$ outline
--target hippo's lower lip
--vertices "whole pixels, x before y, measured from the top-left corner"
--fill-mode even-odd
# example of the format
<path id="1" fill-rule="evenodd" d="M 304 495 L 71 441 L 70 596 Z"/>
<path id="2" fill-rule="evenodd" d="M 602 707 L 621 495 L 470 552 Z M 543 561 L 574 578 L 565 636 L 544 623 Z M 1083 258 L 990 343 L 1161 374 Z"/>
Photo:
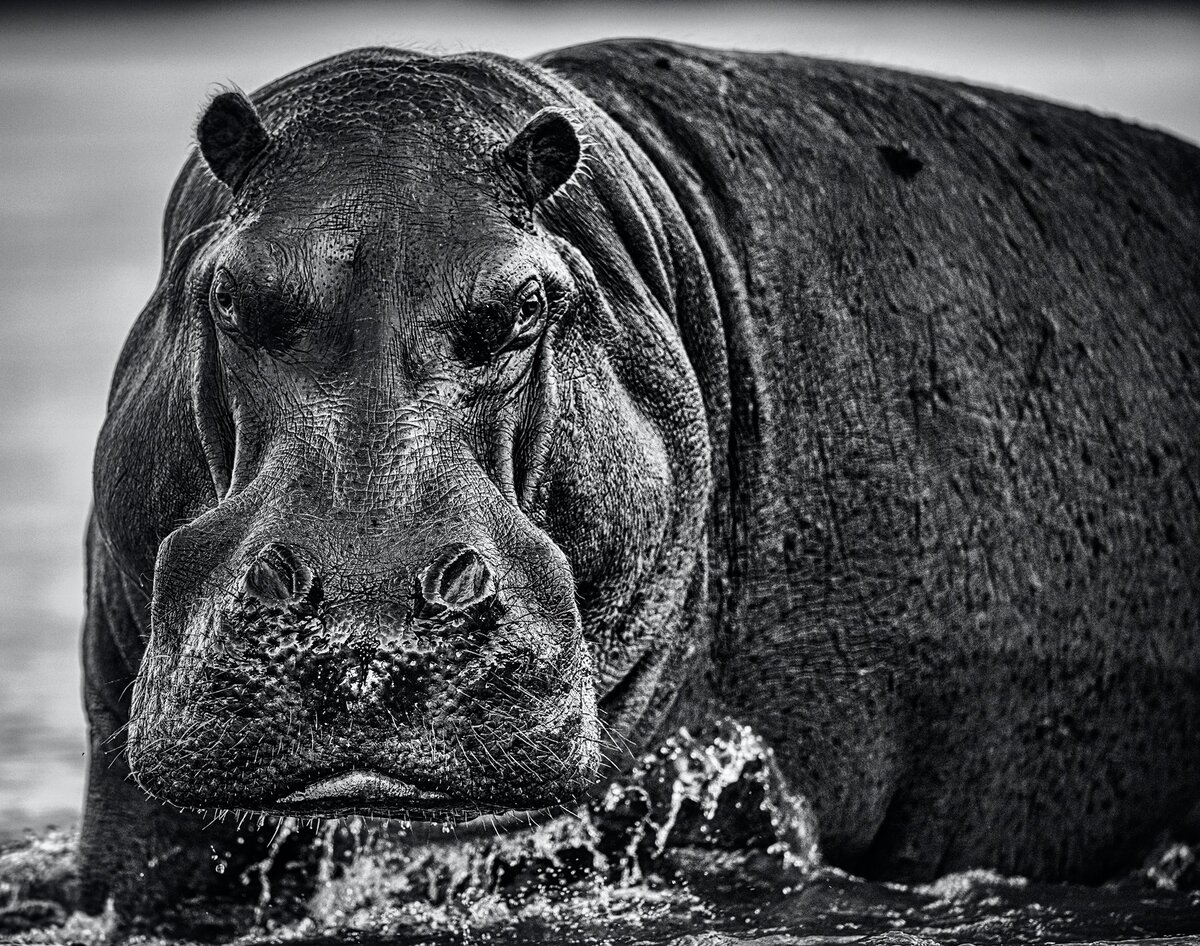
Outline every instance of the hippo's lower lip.
<path id="1" fill-rule="evenodd" d="M 455 808 L 464 806 L 464 800 L 435 790 L 420 788 L 407 782 L 373 771 L 354 770 L 311 783 L 278 799 L 278 805 L 313 810 L 341 810 L 349 808 L 371 809 L 410 808 Z"/>

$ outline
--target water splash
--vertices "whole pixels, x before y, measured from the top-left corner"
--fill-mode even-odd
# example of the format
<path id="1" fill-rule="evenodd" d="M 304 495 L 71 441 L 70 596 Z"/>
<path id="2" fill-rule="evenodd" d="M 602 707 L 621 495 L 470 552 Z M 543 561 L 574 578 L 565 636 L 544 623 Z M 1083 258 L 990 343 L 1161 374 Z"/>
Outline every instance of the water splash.
<path id="1" fill-rule="evenodd" d="M 312 837 L 317 885 L 301 899 L 299 919 L 278 907 L 297 893 L 273 878 L 309 829 L 293 820 L 281 818 L 263 859 L 240 876 L 254 904 L 249 927 L 236 934 L 235 946 L 300 943 L 316 946 L 351 940 L 361 946 L 408 946 L 412 944 L 637 943 L 677 946 L 728 946 L 843 943 L 914 944 L 971 942 L 993 944 L 1122 939 L 1200 932 L 1200 862 L 1193 847 L 1165 842 L 1142 869 L 1103 889 L 1041 884 L 984 871 L 964 871 L 925 885 L 868 883 L 821 863 L 813 808 L 784 779 L 769 747 L 749 728 L 728 720 L 702 736 L 682 729 L 637 763 L 630 775 L 600 799 L 529 830 L 460 840 L 435 825 L 419 830 L 407 823 L 352 819 L 322 823 Z M 107 944 L 115 931 L 115 916 L 88 917 L 62 909 L 74 898 L 76 836 L 53 831 L 0 853 L 0 938 L 16 942 Z M 184 940 L 143 937 L 142 946 L 186 946 Z"/>
<path id="2" fill-rule="evenodd" d="M 726 832 L 741 827 L 741 847 L 752 846 L 756 838 L 767 841 L 766 852 L 779 858 L 785 868 L 803 874 L 820 865 L 818 821 L 807 799 L 790 788 L 776 763 L 773 751 L 750 727 L 724 719 L 708 739 L 697 738 L 685 728 L 663 742 L 659 749 L 641 760 L 627 781 L 612 785 L 603 799 L 602 810 L 608 813 L 642 811 L 629 828 L 623 861 L 625 883 L 640 881 L 639 853 L 652 859 L 662 856 L 674 834 L 683 843 L 708 840 L 717 826 L 719 811 L 728 815 L 719 825 Z M 646 839 L 653 841 L 648 852 L 642 852 Z"/>
<path id="3" fill-rule="evenodd" d="M 260 890 L 254 917 L 255 926 L 263 926 L 268 915 L 272 892 L 270 874 L 275 865 L 283 846 L 296 831 L 297 824 L 294 818 L 280 818 L 277 824 L 275 833 L 268 847 L 267 853 L 261 861 L 253 865 L 246 871 L 246 875 L 255 874 Z M 251 878 L 245 875 L 244 880 L 248 883 Z"/>

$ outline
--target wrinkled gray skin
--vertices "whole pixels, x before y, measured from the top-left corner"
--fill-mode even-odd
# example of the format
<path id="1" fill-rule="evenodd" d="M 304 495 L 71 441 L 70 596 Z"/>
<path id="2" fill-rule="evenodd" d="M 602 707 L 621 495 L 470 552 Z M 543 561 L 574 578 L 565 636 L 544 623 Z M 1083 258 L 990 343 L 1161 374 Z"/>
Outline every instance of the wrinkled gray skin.
<path id="1" fill-rule="evenodd" d="M 818 813 L 827 859 L 873 876 L 911 879 L 975 865 L 1040 877 L 1098 880 L 1137 857 L 1200 798 L 1200 557 L 1197 553 L 1200 329 L 1200 159 L 1195 148 L 1156 132 L 1010 95 L 860 66 L 618 41 L 551 53 L 530 64 L 484 54 L 439 58 L 368 48 L 318 63 L 253 94 L 227 93 L 210 104 L 165 214 L 163 273 L 121 356 L 96 457 L 84 655 L 92 750 L 81 859 L 85 906 L 150 917 L 185 895 L 217 896 L 270 836 L 192 810 L 449 819 L 551 807 L 603 782 L 660 732 L 728 714 L 759 729 Z"/>

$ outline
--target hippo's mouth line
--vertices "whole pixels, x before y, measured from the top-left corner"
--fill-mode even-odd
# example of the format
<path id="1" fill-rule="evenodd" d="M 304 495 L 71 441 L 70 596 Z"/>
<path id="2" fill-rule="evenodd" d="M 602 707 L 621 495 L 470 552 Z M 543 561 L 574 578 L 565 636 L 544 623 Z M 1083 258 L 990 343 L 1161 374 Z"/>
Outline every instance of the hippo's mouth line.
<path id="1" fill-rule="evenodd" d="M 282 813 L 309 816 L 331 816 L 354 813 L 398 817 L 426 817 L 453 814 L 459 816 L 478 813 L 483 806 L 466 798 L 427 788 L 423 788 L 373 770 L 353 770 L 315 781 L 279 797 L 270 807 Z"/>

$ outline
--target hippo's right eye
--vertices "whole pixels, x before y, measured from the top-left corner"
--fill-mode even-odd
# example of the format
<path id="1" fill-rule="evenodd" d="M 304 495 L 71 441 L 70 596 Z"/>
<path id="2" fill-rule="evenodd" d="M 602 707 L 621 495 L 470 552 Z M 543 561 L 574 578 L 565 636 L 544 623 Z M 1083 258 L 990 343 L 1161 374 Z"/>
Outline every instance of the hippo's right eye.
<path id="1" fill-rule="evenodd" d="M 226 321 L 233 321 L 235 305 L 234 285 L 232 278 L 224 269 L 218 270 L 213 280 L 210 295 L 212 312 Z"/>

